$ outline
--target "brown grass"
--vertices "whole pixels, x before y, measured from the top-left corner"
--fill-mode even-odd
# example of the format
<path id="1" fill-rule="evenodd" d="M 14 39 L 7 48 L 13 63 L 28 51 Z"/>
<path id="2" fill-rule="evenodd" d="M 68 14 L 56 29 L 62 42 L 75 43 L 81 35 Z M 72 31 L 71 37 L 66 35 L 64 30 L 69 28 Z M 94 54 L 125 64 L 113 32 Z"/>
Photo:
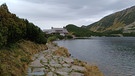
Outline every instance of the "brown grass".
<path id="1" fill-rule="evenodd" d="M 81 61 L 77 59 L 75 59 L 73 63 L 75 65 L 82 66 L 86 68 L 86 71 L 84 71 L 84 75 L 87 76 L 104 76 L 102 72 L 100 71 L 98 67 L 94 65 L 90 65 L 85 62 Z M 59 47 L 55 52 L 54 50 L 54 55 L 64 56 L 69 57 L 70 57 L 70 54 L 67 49 L 63 47 Z"/>
<path id="2" fill-rule="evenodd" d="M 86 68 L 86 71 L 84 72 L 85 76 L 104 76 L 102 72 L 99 70 L 97 66 L 88 64 L 85 62 L 81 61 L 77 59 L 75 59 L 73 64 L 76 65 L 81 66 Z"/>
<path id="3" fill-rule="evenodd" d="M 0 52 L 0 76 L 25 76 L 27 69 L 28 65 L 31 61 L 31 59 L 32 55 L 42 50 L 48 49 L 47 48 L 47 46 L 46 45 L 42 45 L 36 44 L 32 42 L 28 41 L 23 41 L 25 40 L 21 41 L 17 43 L 15 48 L 1 49 Z"/>
<path id="4" fill-rule="evenodd" d="M 58 49 L 52 53 L 55 55 L 68 57 L 70 56 L 70 54 L 66 48 L 62 47 L 58 47 Z"/>
<path id="5" fill-rule="evenodd" d="M 85 73 L 84 71 L 85 76 L 104 76 L 102 72 L 99 70 L 97 66 L 91 65 L 91 66 L 87 64 L 84 64 L 84 66 L 86 69 Z"/>

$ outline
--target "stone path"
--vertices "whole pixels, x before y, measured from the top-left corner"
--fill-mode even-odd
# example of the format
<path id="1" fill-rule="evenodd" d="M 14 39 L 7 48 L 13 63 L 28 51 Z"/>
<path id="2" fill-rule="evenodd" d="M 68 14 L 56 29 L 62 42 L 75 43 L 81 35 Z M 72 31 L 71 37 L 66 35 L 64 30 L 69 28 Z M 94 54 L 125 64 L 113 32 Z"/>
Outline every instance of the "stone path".
<path id="1" fill-rule="evenodd" d="M 57 50 L 59 48 L 48 44 L 48 50 L 46 50 L 42 52 L 38 53 L 40 54 L 35 54 L 33 58 L 32 57 L 33 61 L 29 66 L 28 71 L 28 76 L 84 76 L 84 74 L 83 74 L 86 69 L 85 68 L 81 66 L 75 65 L 73 63 L 75 59 L 70 57 L 59 56 L 53 55 L 53 51 Z"/>

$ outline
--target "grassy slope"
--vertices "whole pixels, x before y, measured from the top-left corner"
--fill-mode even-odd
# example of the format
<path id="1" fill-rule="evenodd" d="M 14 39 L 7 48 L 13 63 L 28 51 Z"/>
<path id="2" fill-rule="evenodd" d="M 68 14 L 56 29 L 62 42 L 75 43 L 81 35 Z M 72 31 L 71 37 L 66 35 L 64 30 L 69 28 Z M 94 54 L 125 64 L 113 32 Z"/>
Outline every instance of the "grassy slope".
<path id="1" fill-rule="evenodd" d="M 87 26 L 87 29 L 88 27 L 91 31 L 100 32 L 104 32 L 110 30 L 108 31 L 113 30 L 111 31 L 122 29 L 123 27 L 132 23 L 135 21 L 135 6 L 128 8 L 124 10 L 116 12 L 116 13 L 111 14 L 107 16 L 106 16 L 100 20 L 94 23 Z"/>
<path id="2" fill-rule="evenodd" d="M 40 44 L 41 45 L 37 44 L 33 43 L 34 42 L 26 41 L 23 40 L 19 42 L 9 48 L 3 49 L 0 50 L 0 76 L 23 76 L 27 73 L 26 72 L 28 65 L 31 61 L 31 56 L 36 53 L 42 50 L 43 50 L 47 49 L 46 45 Z"/>

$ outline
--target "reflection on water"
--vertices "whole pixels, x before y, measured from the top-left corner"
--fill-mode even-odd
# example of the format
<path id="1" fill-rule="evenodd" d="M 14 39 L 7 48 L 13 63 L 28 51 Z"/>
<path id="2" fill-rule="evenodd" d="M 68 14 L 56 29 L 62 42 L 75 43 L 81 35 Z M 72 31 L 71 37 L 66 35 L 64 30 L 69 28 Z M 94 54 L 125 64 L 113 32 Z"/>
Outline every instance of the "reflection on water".
<path id="1" fill-rule="evenodd" d="M 105 76 L 135 76 L 135 38 L 133 37 L 102 37 L 98 38 L 86 39 L 68 40 L 62 41 L 57 41 L 57 43 L 61 46 L 63 46 L 69 49 L 70 53 L 75 57 L 88 62 L 91 63 L 98 65 L 100 69 L 104 72 Z"/>

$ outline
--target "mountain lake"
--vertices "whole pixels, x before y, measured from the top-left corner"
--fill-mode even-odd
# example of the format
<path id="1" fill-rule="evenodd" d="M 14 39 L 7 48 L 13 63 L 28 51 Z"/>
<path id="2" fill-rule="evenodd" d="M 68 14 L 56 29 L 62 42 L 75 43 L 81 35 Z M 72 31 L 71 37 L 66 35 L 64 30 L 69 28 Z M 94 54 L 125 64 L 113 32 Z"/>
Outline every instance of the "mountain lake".
<path id="1" fill-rule="evenodd" d="M 103 72 L 105 76 L 135 76 L 135 37 L 92 37 L 94 38 L 86 39 L 82 39 L 66 40 L 56 41 L 56 43 L 60 46 L 66 47 L 69 51 L 73 57 L 77 58 L 90 64 L 97 65 L 102 72 Z"/>

